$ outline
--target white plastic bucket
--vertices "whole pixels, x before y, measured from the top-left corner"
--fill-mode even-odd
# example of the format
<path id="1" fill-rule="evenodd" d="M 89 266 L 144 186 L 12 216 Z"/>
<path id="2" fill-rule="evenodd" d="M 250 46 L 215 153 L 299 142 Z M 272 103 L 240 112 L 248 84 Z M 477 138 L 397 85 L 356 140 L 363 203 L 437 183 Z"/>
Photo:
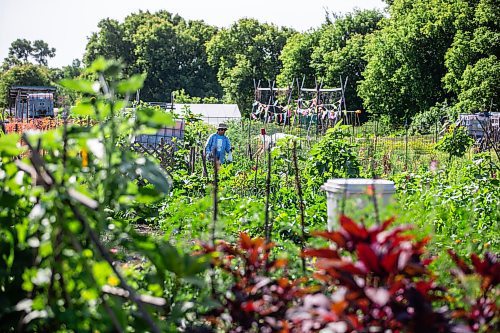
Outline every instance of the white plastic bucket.
<path id="1" fill-rule="evenodd" d="M 328 230 L 331 231 L 337 228 L 342 200 L 347 200 L 360 198 L 365 200 L 369 200 L 368 192 L 369 186 L 372 186 L 374 192 L 377 199 L 377 202 L 381 208 L 385 207 L 390 201 L 395 191 L 394 182 L 387 180 L 380 179 L 346 178 L 340 179 L 329 179 L 321 188 L 326 192 L 327 200 Z"/>

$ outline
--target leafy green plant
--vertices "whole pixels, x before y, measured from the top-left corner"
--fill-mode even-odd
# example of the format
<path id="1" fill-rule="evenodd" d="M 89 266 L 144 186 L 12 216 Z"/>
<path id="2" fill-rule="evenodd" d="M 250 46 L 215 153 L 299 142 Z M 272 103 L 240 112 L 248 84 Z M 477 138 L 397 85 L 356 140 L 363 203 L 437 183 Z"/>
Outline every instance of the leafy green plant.
<path id="1" fill-rule="evenodd" d="M 451 125 L 445 135 L 442 137 L 436 145 L 436 149 L 445 152 L 449 154 L 450 160 L 452 156 L 458 157 L 462 157 L 466 152 L 472 145 L 474 141 L 469 135 L 466 128 L 459 126 Z"/>
<path id="2" fill-rule="evenodd" d="M 131 142 L 133 135 L 157 129 L 172 123 L 172 116 L 154 108 L 138 107 L 132 115 L 124 111 L 130 95 L 143 85 L 144 75 L 137 75 L 125 80 L 121 76 L 119 63 L 98 58 L 88 70 L 91 80 L 62 80 L 61 85 L 82 94 L 81 101 L 69 111 L 74 115 L 92 118 L 98 125 L 85 127 L 67 124 L 60 128 L 42 133 L 26 134 L 21 138 L 29 150 L 25 152 L 18 148 L 19 134 L 0 137 L 0 174 L 2 178 L 0 189 L 0 235 L 0 299 L 5 300 L 0 311 L 0 326 L 2 331 L 110 331 L 110 322 L 113 330 L 124 331 L 130 328 L 160 332 L 177 326 L 176 321 L 184 315 L 182 298 L 170 297 L 171 292 L 163 282 L 173 278 L 179 285 L 190 285 L 208 266 L 208 260 L 202 256 L 193 256 L 178 251 L 168 240 L 136 233 L 127 213 L 133 211 L 141 217 L 147 204 L 158 202 L 171 188 L 169 178 L 154 161 L 133 152 L 126 143 Z M 136 274 L 116 246 L 143 259 L 145 274 Z M 167 303 L 166 298 L 174 299 L 176 303 Z M 25 158 L 19 159 L 21 152 Z"/>
<path id="3" fill-rule="evenodd" d="M 432 169 L 418 173 L 402 173 L 394 177 L 398 194 L 398 201 L 404 216 L 420 228 L 423 233 L 434 232 L 434 238 L 430 245 L 433 253 L 442 253 L 444 249 L 452 248 L 462 256 L 471 252 L 482 253 L 488 250 L 499 251 L 500 240 L 496 231 L 499 227 L 500 215 L 499 205 L 500 199 L 500 190 L 498 177 L 498 167 L 489 154 L 477 154 L 472 161 L 464 159 L 454 161 L 443 167 L 435 165 Z M 440 256 L 438 264 L 445 264 L 441 259 L 445 256 Z"/>
<path id="4" fill-rule="evenodd" d="M 450 116 L 450 108 L 446 101 L 443 103 L 438 103 L 434 106 L 423 112 L 417 114 L 413 117 L 409 130 L 410 133 L 419 134 L 428 134 L 438 132 L 441 128 L 441 118 Z"/>
<path id="5" fill-rule="evenodd" d="M 324 137 L 315 145 L 310 150 L 310 156 L 306 163 L 305 176 L 308 186 L 315 190 L 325 183 L 328 178 L 341 178 L 345 177 L 352 178 L 358 177 L 360 172 L 360 165 L 353 145 L 346 140 L 349 135 L 348 128 L 344 128 L 339 122 L 334 128 L 328 129 Z"/>

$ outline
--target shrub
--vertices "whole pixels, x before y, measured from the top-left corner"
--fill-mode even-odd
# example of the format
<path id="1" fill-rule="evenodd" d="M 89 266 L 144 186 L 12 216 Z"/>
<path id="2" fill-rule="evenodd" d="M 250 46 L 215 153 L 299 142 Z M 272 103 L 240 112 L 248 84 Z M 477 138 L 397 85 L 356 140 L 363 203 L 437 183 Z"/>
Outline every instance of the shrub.
<path id="1" fill-rule="evenodd" d="M 409 128 L 409 132 L 413 134 L 428 134 L 433 133 L 441 128 L 441 120 L 443 117 L 447 117 L 450 112 L 450 108 L 446 102 L 442 103 L 438 103 L 432 107 L 428 110 L 417 114 L 413 117 L 412 122 Z"/>
<path id="2" fill-rule="evenodd" d="M 447 132 L 439 141 L 436 145 L 436 149 L 444 152 L 449 154 L 450 160 L 452 156 L 458 157 L 462 157 L 465 153 L 472 145 L 474 141 L 473 138 L 468 135 L 466 128 L 458 126 L 453 125 L 449 127 Z"/>
<path id="3" fill-rule="evenodd" d="M 346 140 L 349 135 L 349 129 L 337 124 L 334 128 L 328 129 L 324 137 L 315 145 L 311 149 L 309 158 L 306 163 L 305 173 L 304 177 L 306 178 L 307 184 L 312 190 L 316 190 L 330 178 L 351 178 L 358 177 L 360 172 L 360 164 L 357 158 L 353 145 Z"/>
<path id="4" fill-rule="evenodd" d="M 316 234 L 330 240 L 336 245 L 332 247 L 305 249 L 303 256 L 317 258 L 315 278 L 323 283 L 324 287 L 321 294 L 306 296 L 301 306 L 290 310 L 288 314 L 293 323 L 303 331 L 312 331 L 317 332 L 323 329 L 334 332 L 385 331 L 424 332 L 446 332 L 449 328 L 449 320 L 443 311 L 433 308 L 432 302 L 441 298 L 443 289 L 436 284 L 427 268 L 430 261 L 424 258 L 424 246 L 428 239 L 417 241 L 403 232 L 409 227 L 400 227 L 388 229 L 393 220 L 387 220 L 380 225 L 368 228 L 344 216 L 340 220 L 341 227 L 339 231 L 318 233 Z"/>
<path id="5" fill-rule="evenodd" d="M 198 274 L 208 267 L 208 258 L 181 253 L 171 245 L 168 238 L 160 239 L 136 233 L 131 223 L 139 217 L 147 217 L 145 205 L 159 202 L 170 190 L 170 180 L 155 162 L 124 147 L 122 142 L 130 142 L 134 133 L 150 131 L 172 124 L 171 116 L 155 108 L 137 107 L 135 118 L 124 118 L 122 112 L 128 101 L 126 97 L 142 86 L 144 76 L 138 75 L 122 81 L 120 74 L 120 64 L 98 58 L 89 69 L 99 80 L 62 80 L 61 85 L 79 92 L 85 97 L 70 111 L 75 115 L 88 116 L 100 124 L 96 126 L 75 126 L 71 124 L 44 133 L 24 133 L 22 139 L 29 148 L 24 159 L 18 159 L 23 152 L 18 146 L 20 135 L 15 133 L 0 137 L 0 304 L 0 331 L 71 332 L 112 331 L 172 331 L 187 310 L 181 310 L 183 302 L 176 298 L 168 304 L 163 297 L 178 292 L 168 289 L 167 281 L 176 280 L 178 285 L 194 287 L 187 280 L 193 282 Z M 121 264 L 124 256 L 110 246 L 118 246 L 145 259 L 138 270 L 131 268 L 132 264 Z M 117 97 L 113 92 L 124 95 L 124 99 Z"/>

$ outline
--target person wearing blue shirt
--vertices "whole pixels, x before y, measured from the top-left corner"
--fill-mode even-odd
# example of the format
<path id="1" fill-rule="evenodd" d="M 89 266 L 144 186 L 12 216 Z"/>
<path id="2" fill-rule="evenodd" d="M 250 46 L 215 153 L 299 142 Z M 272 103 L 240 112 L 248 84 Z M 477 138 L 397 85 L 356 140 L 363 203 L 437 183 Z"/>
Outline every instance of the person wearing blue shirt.
<path id="1" fill-rule="evenodd" d="M 231 162 L 231 158 L 226 159 L 226 153 L 230 154 L 231 150 L 231 144 L 229 138 L 225 134 L 228 128 L 226 124 L 220 123 L 218 127 L 217 132 L 213 134 L 209 137 L 205 146 L 205 152 L 208 159 L 211 160 L 215 157 L 217 161 L 218 161 L 222 164 L 229 162 Z"/>

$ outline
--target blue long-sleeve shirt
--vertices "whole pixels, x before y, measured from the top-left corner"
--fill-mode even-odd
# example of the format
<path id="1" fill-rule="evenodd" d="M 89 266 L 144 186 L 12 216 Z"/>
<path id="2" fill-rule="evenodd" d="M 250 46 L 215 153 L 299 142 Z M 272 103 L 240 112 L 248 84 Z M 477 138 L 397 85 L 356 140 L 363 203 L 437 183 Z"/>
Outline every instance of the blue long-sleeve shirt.
<path id="1" fill-rule="evenodd" d="M 207 155 L 215 153 L 220 163 L 225 163 L 225 154 L 231 152 L 231 146 L 230 141 L 227 136 L 214 133 L 208 139 L 205 146 L 205 151 Z"/>

